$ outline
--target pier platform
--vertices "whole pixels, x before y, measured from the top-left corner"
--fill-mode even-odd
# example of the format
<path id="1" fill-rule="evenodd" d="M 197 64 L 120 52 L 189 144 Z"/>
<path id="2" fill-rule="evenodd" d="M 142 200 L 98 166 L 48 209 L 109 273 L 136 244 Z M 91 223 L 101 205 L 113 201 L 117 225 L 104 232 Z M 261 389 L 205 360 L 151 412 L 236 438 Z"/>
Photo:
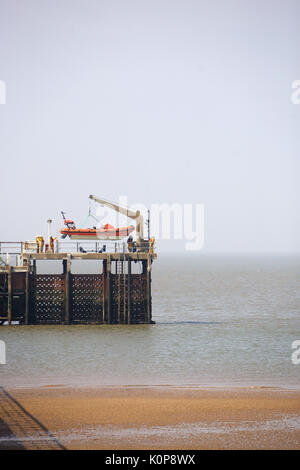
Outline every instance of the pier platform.
<path id="1" fill-rule="evenodd" d="M 79 243 L 65 242 L 56 248 L 56 252 L 25 252 L 23 242 L 0 242 L 0 324 L 23 324 L 27 325 L 58 324 L 154 324 L 152 318 L 151 279 L 152 264 L 158 255 L 148 246 L 140 251 L 134 252 L 129 252 L 124 244 L 114 243 L 106 244 L 104 253 L 100 244 L 88 242 L 83 244 Z M 99 262 L 99 272 L 92 274 L 76 274 L 72 272 L 72 260 L 95 260 Z M 37 268 L 37 264 L 46 261 L 61 261 L 62 274 L 39 274 Z M 11 260 L 15 256 L 16 263 L 12 265 Z M 131 269 L 139 264 L 139 270 Z"/>

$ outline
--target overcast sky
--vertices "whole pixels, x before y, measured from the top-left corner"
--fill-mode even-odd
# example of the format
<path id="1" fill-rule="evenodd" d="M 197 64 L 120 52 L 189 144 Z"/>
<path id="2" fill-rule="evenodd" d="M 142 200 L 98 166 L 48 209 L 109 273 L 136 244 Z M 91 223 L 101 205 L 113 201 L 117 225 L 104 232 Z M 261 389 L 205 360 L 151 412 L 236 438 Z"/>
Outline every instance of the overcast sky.
<path id="1" fill-rule="evenodd" d="M 89 193 L 112 200 L 118 200 L 119 195 L 127 195 L 130 204 L 141 202 L 149 207 L 154 203 L 203 203 L 205 207 L 205 252 L 300 252 L 299 193 L 299 144 L 300 105 L 291 104 L 292 82 L 300 79 L 300 0 L 138 0 L 0 0 L 0 79 L 6 82 L 6 105 L 0 105 L 0 148 L 1 240 L 33 239 L 37 233 L 47 234 L 46 220 L 51 216 L 56 230 L 60 225 L 60 210 L 64 209 L 79 224 L 87 217 Z M 183 249 L 183 242 L 161 243 L 161 249 Z"/>

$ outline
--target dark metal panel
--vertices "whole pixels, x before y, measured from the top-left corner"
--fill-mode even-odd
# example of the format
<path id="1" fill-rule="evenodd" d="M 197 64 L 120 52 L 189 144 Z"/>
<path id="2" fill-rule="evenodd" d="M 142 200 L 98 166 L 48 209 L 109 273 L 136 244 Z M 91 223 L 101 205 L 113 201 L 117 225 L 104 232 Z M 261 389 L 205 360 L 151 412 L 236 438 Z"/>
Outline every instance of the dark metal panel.
<path id="1" fill-rule="evenodd" d="M 32 275 L 31 280 L 32 308 L 31 323 L 38 324 L 60 324 L 64 322 L 64 275 L 46 275 Z"/>
<path id="2" fill-rule="evenodd" d="M 131 276 L 131 323 L 147 323 L 147 273 L 140 274 L 135 274 Z"/>
<path id="3" fill-rule="evenodd" d="M 103 309 L 103 293 L 104 295 L 103 282 L 104 277 L 103 274 L 72 274 L 71 279 L 71 297 L 72 319 L 72 323 L 102 323 Z"/>

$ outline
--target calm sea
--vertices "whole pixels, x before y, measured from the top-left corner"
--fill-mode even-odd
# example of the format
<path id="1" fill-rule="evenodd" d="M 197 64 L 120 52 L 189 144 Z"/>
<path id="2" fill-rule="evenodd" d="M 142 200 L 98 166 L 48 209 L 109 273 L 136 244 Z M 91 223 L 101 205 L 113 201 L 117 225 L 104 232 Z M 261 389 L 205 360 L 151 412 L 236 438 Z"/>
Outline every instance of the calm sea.
<path id="1" fill-rule="evenodd" d="M 6 341 L 7 355 L 7 365 L 0 365 L 0 384 L 6 386 L 23 386 L 61 384 L 75 386 L 112 385 L 249 386 L 274 386 L 300 388 L 300 366 L 292 363 L 292 342 L 300 339 L 300 257 L 274 257 L 184 256 L 174 257 L 161 255 L 153 265 L 153 281 L 152 285 L 154 325 L 110 326 L 0 326 L 0 339 Z"/>

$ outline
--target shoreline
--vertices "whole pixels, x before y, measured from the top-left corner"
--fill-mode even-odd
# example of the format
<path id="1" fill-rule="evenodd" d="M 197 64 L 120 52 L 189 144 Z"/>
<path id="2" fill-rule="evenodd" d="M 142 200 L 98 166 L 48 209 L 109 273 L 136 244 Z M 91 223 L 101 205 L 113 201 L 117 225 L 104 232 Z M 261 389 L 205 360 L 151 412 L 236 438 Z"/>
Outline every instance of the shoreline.
<path id="1" fill-rule="evenodd" d="M 4 388 L 13 392 L 31 391 L 34 392 L 41 390 L 45 390 L 49 389 L 81 391 L 98 390 L 133 390 L 131 389 L 141 390 L 166 391 L 171 390 L 178 391 L 182 390 L 199 391 L 218 391 L 222 392 L 231 391 L 240 391 L 247 390 L 252 391 L 259 390 L 285 392 L 300 392 L 300 386 L 287 385 L 243 384 L 215 384 L 211 385 L 205 384 L 174 384 L 170 383 L 160 384 L 95 384 L 91 383 L 83 385 L 81 384 L 59 383 L 50 383 L 36 384 L 22 384 L 12 386 L 10 383 L 2 385 L 0 382 L 0 387 Z"/>
<path id="2" fill-rule="evenodd" d="M 128 386 L 72 387 L 56 384 L 48 384 L 39 387 L 23 388 L 0 388 L 1 395 L 0 420 L 0 448 L 46 448 L 87 449 L 283 449 L 300 449 L 300 391 L 268 386 L 226 387 L 160 386 Z M 16 416 L 20 422 L 16 422 Z"/>
<path id="3" fill-rule="evenodd" d="M 232 383 L 166 383 L 99 383 L 91 381 L 89 382 L 81 383 L 78 379 L 73 382 L 55 381 L 50 379 L 41 381 L 43 382 L 30 383 L 20 382 L 19 384 L 11 381 L 6 381 L 3 385 L 0 381 L 0 386 L 12 391 L 32 390 L 33 391 L 51 388 L 52 389 L 81 390 L 98 390 L 107 389 L 116 390 L 121 389 L 158 390 L 199 390 L 197 391 L 212 390 L 224 391 L 231 390 L 268 390 L 292 392 L 300 392 L 300 384 L 287 384 L 265 383 L 246 382 Z M 81 379 L 84 382 L 84 378 Z"/>
<path id="4" fill-rule="evenodd" d="M 246 380 L 242 380 L 214 381 L 208 377 L 206 381 L 196 382 L 164 381 L 166 382 L 144 380 L 128 382 L 122 378 L 114 381 L 97 381 L 95 377 L 87 377 L 78 375 L 72 377 L 52 376 L 36 377 L 38 376 L 27 377 L 2 376 L 2 381 L 0 376 L 0 386 L 4 387 L 11 390 L 36 390 L 44 388 L 61 388 L 78 390 L 79 389 L 112 389 L 125 388 L 130 389 L 134 388 L 139 389 L 183 389 L 208 390 L 215 389 L 219 390 L 264 389 L 300 392 L 300 380 L 298 383 L 292 382 L 288 383 L 281 380 L 275 381 L 270 380 L 260 381 L 255 378 Z"/>

